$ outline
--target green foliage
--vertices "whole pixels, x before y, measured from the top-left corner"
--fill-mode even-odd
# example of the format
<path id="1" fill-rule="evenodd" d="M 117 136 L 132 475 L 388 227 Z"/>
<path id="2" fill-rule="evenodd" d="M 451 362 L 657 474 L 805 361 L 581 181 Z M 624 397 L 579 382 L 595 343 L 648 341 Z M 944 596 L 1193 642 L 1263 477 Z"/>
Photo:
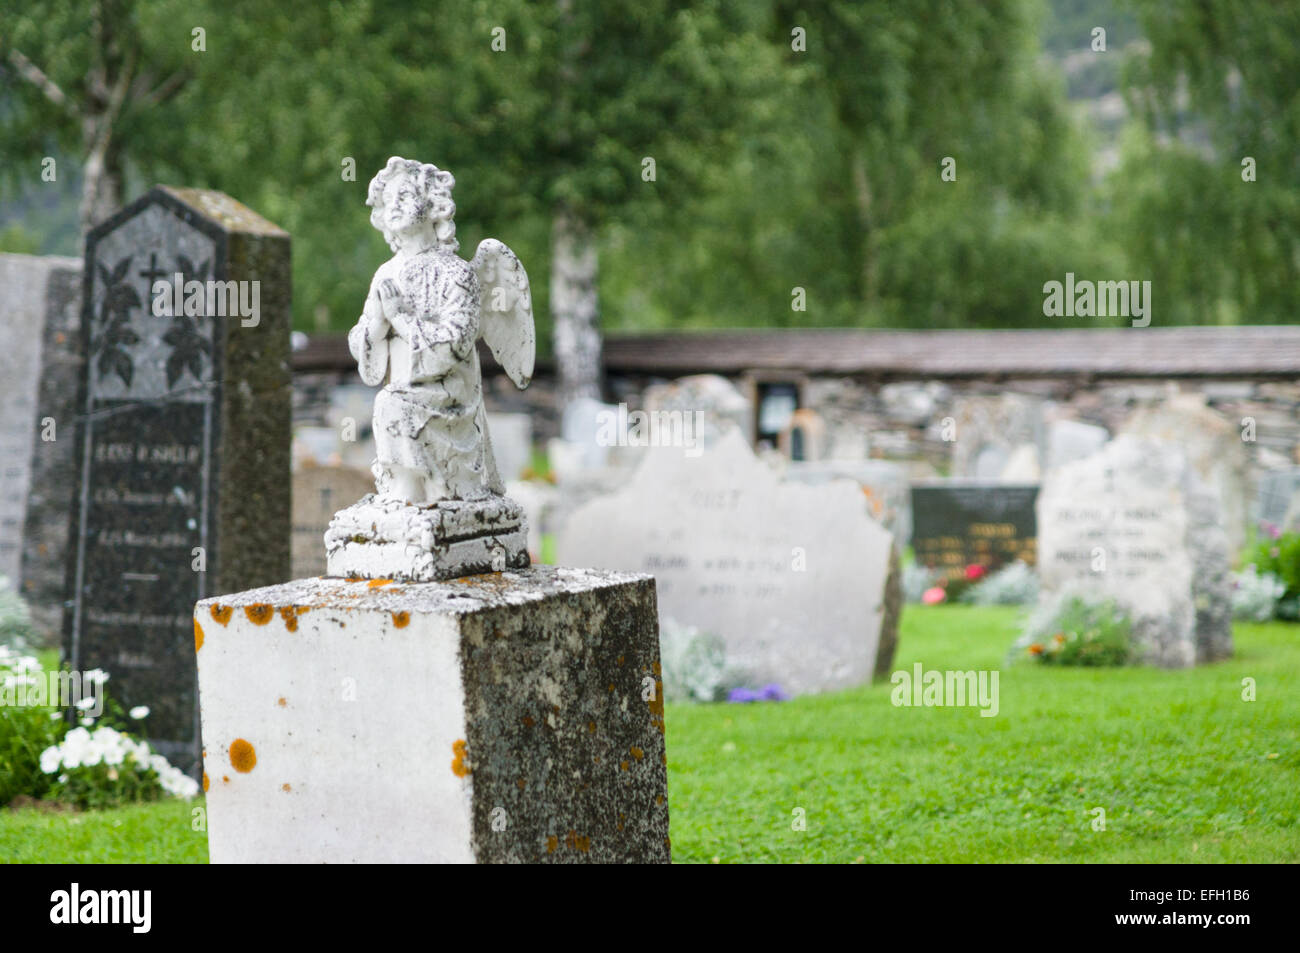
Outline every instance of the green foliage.
<path id="1" fill-rule="evenodd" d="M 0 230 L 0 253 L 37 254 L 40 249 L 40 242 L 19 223 L 12 223 Z"/>
<path id="2" fill-rule="evenodd" d="M 274 5 L 253 1 L 55 0 L 36 9 L 22 0 L 0 0 L 0 181 L 28 234 L 4 231 L 0 246 L 76 254 L 65 211 L 86 144 L 73 110 L 53 104 L 9 59 L 18 50 L 78 105 L 93 94 L 97 16 L 111 26 L 113 49 L 103 66 L 136 74 L 116 124 L 109 158 L 124 168 L 128 200 L 156 180 L 224 190 L 292 232 L 294 325 L 303 329 L 350 327 L 384 246 L 363 212 L 366 182 L 392 153 L 424 157 L 456 172 L 464 251 L 492 233 L 507 240 L 529 266 L 543 352 L 549 340 L 549 249 L 556 212 L 569 211 L 593 229 L 600 247 L 602 320 L 610 330 L 713 326 L 1043 327 L 1042 285 L 1069 272 L 1089 278 L 1152 280 L 1158 323 L 1292 322 L 1292 293 L 1300 277 L 1299 114 L 1294 93 L 1300 9 L 1264 0 L 1001 1 L 977 4 L 698 0 L 574 0 L 570 3 L 481 0 Z M 1100 96 L 1122 80 L 1134 118 L 1124 134 L 1120 166 L 1099 184 L 1093 180 L 1097 130 L 1071 114 L 1064 92 Z M 1043 46 L 1058 57 L 1083 53 L 1067 76 L 1042 58 Z M 1093 26 L 1107 27 L 1107 53 L 1088 54 Z M 59 158 L 59 182 L 40 181 L 40 159 Z M 1257 182 L 1242 182 L 1240 161 L 1247 154 L 1257 161 Z M 190 30 L 206 28 L 207 51 L 192 51 Z M 791 310 L 793 287 L 805 288 L 808 310 Z M 956 181 L 940 180 L 941 161 L 955 159 Z M 793 28 L 805 30 L 806 50 L 791 49 Z M 655 181 L 641 177 L 646 157 L 656 161 Z M 492 49 L 495 30 L 504 30 L 505 50 Z"/>
<path id="3" fill-rule="evenodd" d="M 1076 596 L 1062 601 L 1056 612 L 1043 620 L 1032 619 L 1021 641 L 1028 656 L 1044 664 L 1067 666 L 1121 666 L 1133 661 L 1131 621 L 1112 601 L 1093 603 Z"/>
<path id="4" fill-rule="evenodd" d="M 1300 533 L 1284 533 L 1272 538 L 1266 536 L 1258 541 L 1251 560 L 1259 574 L 1271 574 L 1281 580 L 1285 588 L 1275 607 L 1276 618 L 1300 622 Z"/>
<path id="5" fill-rule="evenodd" d="M 43 751 L 61 739 L 65 725 L 55 709 L 42 705 L 22 704 L 31 680 L 41 677 L 41 666 L 36 658 L 17 651 L 0 634 L 0 808 L 21 794 L 38 799 L 48 792 L 52 781 L 41 768 L 40 757 Z"/>

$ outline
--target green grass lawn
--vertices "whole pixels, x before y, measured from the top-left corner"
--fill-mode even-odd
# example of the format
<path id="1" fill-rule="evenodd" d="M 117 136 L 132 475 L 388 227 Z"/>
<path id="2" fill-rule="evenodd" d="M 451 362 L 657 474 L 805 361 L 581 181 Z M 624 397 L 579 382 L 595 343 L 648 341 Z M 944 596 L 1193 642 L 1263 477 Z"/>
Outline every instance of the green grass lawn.
<path id="1" fill-rule="evenodd" d="M 1015 610 L 958 606 L 907 607 L 895 668 L 1001 669 L 999 714 L 987 719 L 976 709 L 894 707 L 889 684 L 778 704 L 668 706 L 667 721 L 673 850 L 676 862 L 1052 862 L 1300 862 L 1300 625 L 1238 625 L 1235 659 L 1178 673 L 1151 669 L 1077 670 L 1004 663 L 1015 628 Z M 191 829 L 196 800 L 82 814 L 0 811 L 0 861 L 204 862 L 206 837 Z M 1257 701 L 1242 701 L 1242 679 L 1256 682 Z M 1097 807 L 1105 809 L 1106 830 L 1091 829 Z M 792 830 L 796 807 L 803 810 L 807 829 Z"/>

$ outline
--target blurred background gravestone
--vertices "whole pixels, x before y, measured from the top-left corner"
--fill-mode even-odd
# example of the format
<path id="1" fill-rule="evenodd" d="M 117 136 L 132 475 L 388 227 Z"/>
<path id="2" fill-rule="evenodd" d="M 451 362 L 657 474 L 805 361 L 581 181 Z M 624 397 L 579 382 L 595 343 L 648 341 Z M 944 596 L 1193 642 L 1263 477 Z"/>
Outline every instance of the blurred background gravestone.
<path id="1" fill-rule="evenodd" d="M 369 471 L 343 466 L 307 466 L 294 472 L 292 483 L 292 525 L 291 572 L 294 579 L 323 575 L 326 570 L 324 535 L 335 513 L 375 490 L 374 479 Z"/>
<path id="2" fill-rule="evenodd" d="M 784 481 L 754 454 L 738 431 L 732 430 L 699 457 L 689 457 L 679 447 L 647 450 L 630 482 L 612 494 L 589 501 L 570 516 L 558 535 L 557 554 L 561 565 L 601 564 L 655 575 L 660 615 L 720 637 L 736 683 L 753 687 L 775 682 L 791 693 L 821 692 L 865 683 L 892 661 L 878 657 L 882 648 L 891 654 L 896 641 L 897 613 L 887 614 L 887 581 L 890 574 L 892 536 L 868 514 L 860 486 L 845 478 L 813 486 Z"/>
<path id="3" fill-rule="evenodd" d="M 29 604 L 39 644 L 52 645 L 62 628 L 68 507 L 76 488 L 75 449 L 76 391 L 83 358 L 79 330 L 82 264 L 79 259 L 0 254 L 0 369 L 0 510 L 0 571 Z"/>
<path id="4" fill-rule="evenodd" d="M 1116 438 L 1103 451 L 1051 472 L 1038 499 L 1039 567 L 1044 602 L 1078 596 L 1090 601 L 1112 599 L 1131 618 L 1134 641 L 1143 662 L 1176 669 L 1232 655 L 1229 549 L 1218 495 L 1206 485 L 1177 444 L 1127 435 Z"/>
<path id="5" fill-rule="evenodd" d="M 1122 426 L 1120 433 L 1166 441 L 1178 445 L 1201 477 L 1218 496 L 1229 543 L 1235 553 L 1245 542 L 1251 493 L 1248 461 L 1239 424 L 1209 408 L 1203 395 L 1191 393 L 1175 393 L 1165 400 L 1136 410 Z"/>

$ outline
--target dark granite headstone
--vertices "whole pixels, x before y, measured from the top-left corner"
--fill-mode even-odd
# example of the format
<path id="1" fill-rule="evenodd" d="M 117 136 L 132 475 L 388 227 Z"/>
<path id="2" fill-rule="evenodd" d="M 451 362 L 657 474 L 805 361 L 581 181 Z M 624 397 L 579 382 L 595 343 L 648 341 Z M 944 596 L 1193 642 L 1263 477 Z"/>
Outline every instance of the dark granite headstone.
<path id="1" fill-rule="evenodd" d="M 201 598 L 287 581 L 290 567 L 290 271 L 288 234 L 220 192 L 157 187 L 88 234 L 82 331 L 87 357 L 81 384 L 78 441 L 79 495 L 73 507 L 72 549 L 68 572 L 69 610 L 65 615 L 67 653 L 73 670 L 100 668 L 110 673 L 109 694 L 124 707 L 149 706 L 148 738 L 172 763 L 196 776 L 200 766 L 193 604 Z M 157 307 L 155 281 L 171 282 L 180 274 L 182 309 Z"/>
<path id="2" fill-rule="evenodd" d="M 1032 566 L 1036 558 L 1036 527 L 1035 504 L 1039 487 L 1035 484 L 1015 484 L 960 481 L 946 481 L 942 483 L 918 484 L 912 486 L 912 542 L 916 563 L 942 571 L 948 577 L 961 576 L 968 565 L 977 564 L 991 570 L 1018 558 Z"/>

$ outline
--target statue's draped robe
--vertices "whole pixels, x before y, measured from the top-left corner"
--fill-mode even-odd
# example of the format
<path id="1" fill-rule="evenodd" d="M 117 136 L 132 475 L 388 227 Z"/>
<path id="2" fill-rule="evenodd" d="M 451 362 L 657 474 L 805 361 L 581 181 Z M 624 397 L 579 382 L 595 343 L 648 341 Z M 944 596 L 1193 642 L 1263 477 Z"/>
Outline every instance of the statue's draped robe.
<path id="1" fill-rule="evenodd" d="M 425 497 L 410 502 L 427 503 L 441 498 L 474 499 L 504 492 L 493 458 L 487 429 L 477 348 L 481 306 L 479 282 L 470 266 L 452 253 L 430 250 L 402 261 L 396 257 L 380 267 L 372 282 L 362 319 L 349 335 L 349 345 L 363 381 L 371 386 L 386 383 L 374 402 L 374 433 L 377 454 L 374 470 L 380 496 L 389 492 L 398 467 L 425 479 Z M 407 305 L 402 314 L 386 319 L 379 289 L 384 281 L 394 281 Z"/>

